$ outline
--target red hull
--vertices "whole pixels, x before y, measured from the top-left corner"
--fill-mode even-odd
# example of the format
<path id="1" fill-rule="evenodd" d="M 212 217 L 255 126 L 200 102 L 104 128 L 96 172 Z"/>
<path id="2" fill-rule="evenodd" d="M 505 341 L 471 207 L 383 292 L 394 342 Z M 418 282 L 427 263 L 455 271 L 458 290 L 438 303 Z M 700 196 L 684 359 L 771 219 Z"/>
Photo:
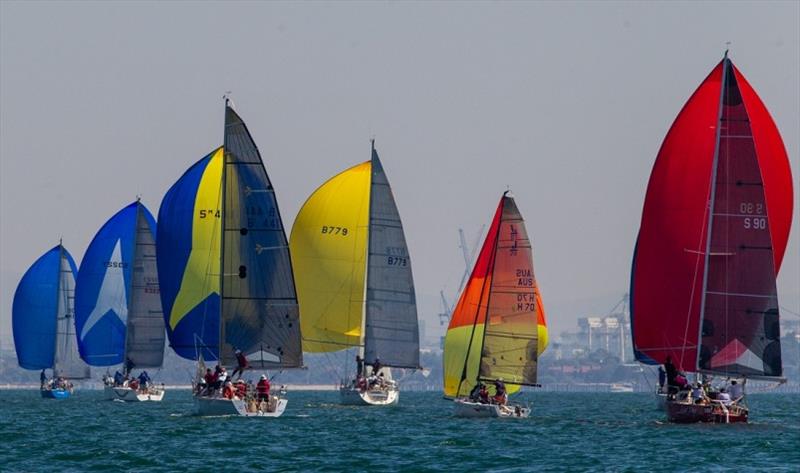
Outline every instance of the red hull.
<path id="1" fill-rule="evenodd" d="M 672 401 L 667 401 L 666 406 L 667 417 L 670 422 L 677 423 L 746 423 L 748 420 L 748 412 L 747 408 L 740 406 L 732 406 L 728 408 L 728 414 L 720 405 L 702 405 L 681 403 Z"/>

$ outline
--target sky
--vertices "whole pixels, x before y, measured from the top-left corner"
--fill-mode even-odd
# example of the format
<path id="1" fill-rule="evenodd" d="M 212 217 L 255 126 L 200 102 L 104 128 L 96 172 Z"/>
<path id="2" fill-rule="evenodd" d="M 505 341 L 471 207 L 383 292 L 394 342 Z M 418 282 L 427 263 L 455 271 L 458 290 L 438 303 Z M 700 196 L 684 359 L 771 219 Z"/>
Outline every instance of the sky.
<path id="1" fill-rule="evenodd" d="M 440 289 L 452 304 L 464 267 L 457 232 L 462 227 L 470 242 L 490 219 L 504 190 L 512 189 L 534 245 L 534 265 L 552 332 L 573 327 L 578 316 L 606 315 L 628 289 L 632 251 L 650 170 L 667 130 L 689 96 L 718 62 L 729 42 L 730 57 L 758 92 L 780 129 L 791 161 L 795 186 L 794 224 L 777 287 L 785 319 L 800 313 L 800 237 L 797 194 L 800 187 L 800 2 L 263 2 L 0 2 L 0 343 L 10 343 L 12 297 L 20 277 L 32 262 L 61 239 L 78 262 L 96 231 L 110 216 L 139 196 L 155 215 L 164 193 L 188 166 L 222 143 L 224 94 L 228 91 L 259 147 L 276 192 L 287 232 L 304 200 L 327 178 L 370 157 L 370 138 L 374 138 L 402 216 L 410 252 L 420 312 L 428 334 L 439 331 Z"/>

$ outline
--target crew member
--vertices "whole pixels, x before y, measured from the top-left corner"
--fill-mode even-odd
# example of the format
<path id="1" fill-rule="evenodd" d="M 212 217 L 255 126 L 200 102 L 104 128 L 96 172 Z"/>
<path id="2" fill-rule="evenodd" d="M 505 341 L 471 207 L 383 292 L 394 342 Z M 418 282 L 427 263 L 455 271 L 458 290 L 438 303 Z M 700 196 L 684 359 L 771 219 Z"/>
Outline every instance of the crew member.
<path id="1" fill-rule="evenodd" d="M 268 401 L 270 389 L 270 384 L 268 379 L 266 375 L 262 374 L 260 377 L 259 381 L 256 386 L 257 401 Z"/>
<path id="2" fill-rule="evenodd" d="M 231 378 L 235 377 L 238 373 L 238 379 L 240 379 L 243 374 L 245 369 L 249 366 L 248 360 L 240 349 L 235 350 L 235 354 L 237 361 L 237 367 L 231 375 Z"/>

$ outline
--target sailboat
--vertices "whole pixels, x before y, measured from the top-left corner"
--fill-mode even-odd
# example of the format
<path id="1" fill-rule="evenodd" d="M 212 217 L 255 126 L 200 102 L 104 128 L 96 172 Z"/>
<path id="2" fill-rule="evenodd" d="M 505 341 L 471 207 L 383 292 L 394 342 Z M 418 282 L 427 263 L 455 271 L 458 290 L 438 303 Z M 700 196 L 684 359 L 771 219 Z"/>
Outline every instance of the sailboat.
<path id="1" fill-rule="evenodd" d="M 782 382 L 779 313 L 776 280 L 786 248 L 792 216 L 792 181 L 789 163 L 778 129 L 756 92 L 726 54 L 688 100 L 666 136 L 654 164 L 647 191 L 633 260 L 631 283 L 631 313 L 634 350 L 638 362 L 661 365 L 668 361 L 679 371 L 705 377 L 739 378 L 740 387 L 747 378 Z M 688 391 L 674 387 L 665 401 L 668 419 L 673 422 L 747 422 L 749 412 L 743 395 L 732 402 L 712 392 L 698 402 L 691 398 Z"/>
<path id="2" fill-rule="evenodd" d="M 506 395 L 515 393 L 523 386 L 537 386 L 537 372 L 538 358 L 547 346 L 547 331 L 541 295 L 533 271 L 532 248 L 524 222 L 513 197 L 506 191 L 501 198 L 475 265 L 451 317 L 444 343 L 444 395 L 455 401 L 455 415 L 461 417 L 501 417 L 522 418 L 530 416 L 530 408 L 525 405 L 507 403 L 502 392 L 497 392 L 498 387 L 506 390 Z M 482 399 L 478 391 L 484 383 L 489 383 Z"/>
<path id="3" fill-rule="evenodd" d="M 155 236 L 156 223 L 148 209 L 138 199 L 114 215 L 99 229 L 87 249 L 79 269 L 76 284 L 75 305 L 79 352 L 83 360 L 91 366 L 125 365 L 125 377 L 132 376 L 131 369 L 160 368 L 163 362 L 165 333 L 156 267 Z M 164 389 L 148 383 L 146 372 L 138 378 L 124 379 L 118 375 L 116 381 L 108 375 L 104 376 L 104 394 L 106 399 L 129 401 L 161 401 L 164 396 Z"/>
<path id="4" fill-rule="evenodd" d="M 268 403 L 254 403 L 250 393 L 244 397 L 225 398 L 209 387 L 200 388 L 205 361 L 217 361 L 221 367 L 237 367 L 237 351 L 245 356 L 250 369 L 281 369 L 301 367 L 302 361 L 299 315 L 289 249 L 274 190 L 255 144 L 245 124 L 225 99 L 224 144 L 188 169 L 166 194 L 159 210 L 157 240 L 157 261 L 162 303 L 171 347 L 182 357 L 198 361 L 198 378 L 194 398 L 198 414 L 276 417 L 284 413 L 287 403 L 284 393 L 271 393 Z"/>
<path id="5" fill-rule="evenodd" d="M 371 160 L 354 166 L 336 175 L 319 187 L 306 201 L 297 216 L 291 233 L 290 244 L 294 266 L 297 270 L 297 288 L 302 311 L 301 322 L 305 352 L 326 353 L 357 348 L 359 365 L 354 377 L 342 380 L 340 391 L 342 403 L 353 405 L 390 405 L 399 402 L 399 387 L 391 376 L 391 368 L 419 369 L 419 338 L 416 300 L 409 253 L 400 217 L 390 185 L 372 140 Z"/>
<path id="6" fill-rule="evenodd" d="M 31 370 L 42 370 L 41 396 L 45 398 L 66 399 L 72 394 L 72 385 L 69 380 L 89 379 L 89 367 L 80 360 L 77 350 L 74 317 L 74 307 L 75 263 L 68 251 L 60 243 L 34 262 L 22 277 L 14 295 L 12 313 L 13 334 L 19 366 Z M 52 379 L 45 379 L 45 369 L 52 369 Z"/>

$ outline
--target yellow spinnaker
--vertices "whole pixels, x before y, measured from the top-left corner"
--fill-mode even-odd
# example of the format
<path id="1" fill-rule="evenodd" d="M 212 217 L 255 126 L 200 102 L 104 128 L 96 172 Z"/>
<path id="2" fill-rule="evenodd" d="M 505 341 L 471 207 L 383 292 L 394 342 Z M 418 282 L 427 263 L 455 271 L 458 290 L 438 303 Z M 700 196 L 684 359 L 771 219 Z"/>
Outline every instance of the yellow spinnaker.
<path id="1" fill-rule="evenodd" d="M 220 286 L 219 270 L 220 266 L 221 224 L 219 216 L 223 159 L 223 151 L 220 147 L 213 155 L 204 171 L 196 193 L 192 226 L 192 235 L 191 252 L 184 271 L 182 281 L 170 314 L 170 327 L 174 330 L 180 320 L 195 307 L 213 293 L 219 294 Z"/>
<path id="2" fill-rule="evenodd" d="M 307 352 L 332 352 L 360 344 L 363 313 L 371 172 L 371 162 L 367 161 L 346 170 L 327 181 L 310 196 L 301 209 L 294 223 L 290 238 L 290 248 L 300 311 L 301 331 L 303 335 L 303 350 Z"/>

